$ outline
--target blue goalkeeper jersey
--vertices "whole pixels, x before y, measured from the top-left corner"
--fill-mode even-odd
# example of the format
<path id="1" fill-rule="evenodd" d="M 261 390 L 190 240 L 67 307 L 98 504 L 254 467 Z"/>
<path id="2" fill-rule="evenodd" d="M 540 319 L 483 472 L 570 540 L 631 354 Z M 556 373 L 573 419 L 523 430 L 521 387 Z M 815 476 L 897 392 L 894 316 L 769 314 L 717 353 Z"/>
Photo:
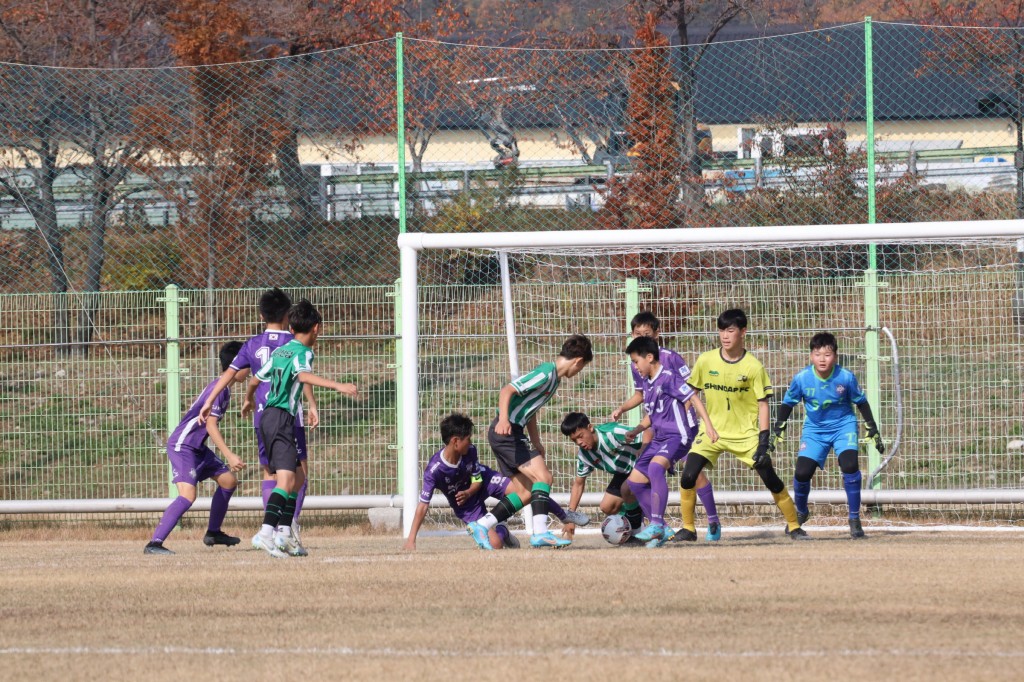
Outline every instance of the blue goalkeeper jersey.
<path id="1" fill-rule="evenodd" d="M 802 433 L 809 434 L 831 432 L 844 428 L 857 427 L 857 419 L 853 410 L 853 405 L 860 405 L 866 401 L 866 397 L 852 372 L 836 364 L 829 377 L 823 379 L 818 376 L 813 366 L 808 366 L 795 375 L 783 399 L 783 403 L 794 406 L 803 400 L 805 409 L 805 418 Z"/>

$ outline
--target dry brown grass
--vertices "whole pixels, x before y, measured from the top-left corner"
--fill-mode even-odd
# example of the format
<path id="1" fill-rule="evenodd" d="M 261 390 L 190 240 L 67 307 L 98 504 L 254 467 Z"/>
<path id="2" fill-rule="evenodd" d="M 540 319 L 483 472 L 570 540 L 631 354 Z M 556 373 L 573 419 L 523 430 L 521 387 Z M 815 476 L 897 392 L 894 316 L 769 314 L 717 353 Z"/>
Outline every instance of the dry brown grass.
<path id="1" fill-rule="evenodd" d="M 168 542 L 176 557 L 143 556 L 144 530 L 124 531 L 106 540 L 0 535 L 0 665 L 5 679 L 293 679 L 624 679 L 773 679 L 1017 679 L 1024 659 L 1024 582 L 1020 578 L 1024 544 L 1018 534 L 873 533 L 857 543 L 835 531 L 820 531 L 815 542 L 792 543 L 777 531 L 729 536 L 719 545 L 674 546 L 655 551 L 607 547 L 598 535 L 579 536 L 574 547 L 560 551 L 479 552 L 466 537 L 422 537 L 416 554 L 402 553 L 398 538 L 307 532 L 308 558 L 279 560 L 242 548 L 205 548 L 197 530 L 177 531 Z"/>

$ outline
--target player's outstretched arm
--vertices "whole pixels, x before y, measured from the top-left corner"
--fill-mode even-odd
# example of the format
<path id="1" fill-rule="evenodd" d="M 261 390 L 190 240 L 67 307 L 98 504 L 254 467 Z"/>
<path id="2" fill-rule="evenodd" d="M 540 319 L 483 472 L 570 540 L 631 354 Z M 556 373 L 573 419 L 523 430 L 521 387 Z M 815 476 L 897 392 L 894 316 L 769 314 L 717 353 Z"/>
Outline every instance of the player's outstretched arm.
<path id="1" fill-rule="evenodd" d="M 578 507 L 586 486 L 587 477 L 576 476 L 573 480 L 571 486 L 569 504 L 569 509 L 575 511 Z"/>
<path id="2" fill-rule="evenodd" d="M 779 404 L 776 412 L 776 416 L 769 442 L 771 451 L 775 450 L 777 442 L 783 438 L 787 423 L 793 411 L 794 406 L 783 402 Z"/>
<path id="3" fill-rule="evenodd" d="M 303 393 L 306 403 L 306 408 L 304 412 L 304 425 L 310 429 L 315 429 L 319 424 L 319 412 L 312 385 L 308 384 L 303 384 Z"/>
<path id="4" fill-rule="evenodd" d="M 330 389 L 351 397 L 358 397 L 358 390 L 355 384 L 338 382 L 307 372 L 300 372 L 297 376 L 298 381 L 304 384 Z"/>
<path id="5" fill-rule="evenodd" d="M 651 427 L 651 420 L 649 415 L 645 415 L 645 416 L 638 425 L 624 434 L 624 438 L 629 442 L 633 441 L 639 434 Z"/>
<path id="6" fill-rule="evenodd" d="M 873 416 L 869 403 L 865 400 L 857 406 L 858 410 L 865 421 L 866 433 L 866 437 L 873 441 L 877 451 L 883 455 L 885 451 L 885 445 Z"/>
<path id="7" fill-rule="evenodd" d="M 643 400 L 643 396 L 642 391 L 635 391 L 634 395 L 628 399 L 612 412 L 611 417 L 612 421 L 618 421 L 622 415 L 630 411 L 641 404 Z"/>
<path id="8" fill-rule="evenodd" d="M 198 423 L 203 424 L 207 421 L 212 410 L 213 404 L 217 396 L 226 388 L 230 385 L 236 374 L 239 370 L 229 368 L 222 373 L 200 410 L 198 417 Z"/>
<path id="9" fill-rule="evenodd" d="M 245 467 L 244 462 L 230 450 L 223 438 L 218 426 L 219 420 L 216 416 L 212 416 L 208 418 L 206 425 L 210 440 L 212 441 L 218 450 L 226 458 L 229 469 L 234 472 L 238 472 Z"/>
<path id="10" fill-rule="evenodd" d="M 419 502 L 416 509 L 408 538 L 403 546 L 403 550 L 414 551 L 416 548 L 416 538 L 424 520 L 426 514 L 429 509 L 429 504 Z"/>

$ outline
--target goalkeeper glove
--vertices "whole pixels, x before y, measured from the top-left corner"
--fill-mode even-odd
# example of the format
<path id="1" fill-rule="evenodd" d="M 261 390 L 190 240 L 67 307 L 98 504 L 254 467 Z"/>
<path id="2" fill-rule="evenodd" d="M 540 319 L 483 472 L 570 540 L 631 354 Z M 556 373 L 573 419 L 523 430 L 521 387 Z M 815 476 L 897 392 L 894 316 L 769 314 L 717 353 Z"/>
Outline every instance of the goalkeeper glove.
<path id="1" fill-rule="evenodd" d="M 769 452 L 771 448 L 769 430 L 759 432 L 757 448 L 752 459 L 754 468 L 761 468 L 771 465 L 771 458 Z"/>
<path id="2" fill-rule="evenodd" d="M 770 453 L 775 451 L 778 441 L 783 440 L 785 431 L 787 424 L 785 421 L 780 423 L 776 423 L 773 428 L 769 440 L 769 451 Z"/>
<path id="3" fill-rule="evenodd" d="M 866 422 L 866 437 L 873 441 L 875 447 L 879 454 L 884 454 L 885 450 L 885 445 L 881 436 L 880 435 L 876 424 L 873 422 Z"/>

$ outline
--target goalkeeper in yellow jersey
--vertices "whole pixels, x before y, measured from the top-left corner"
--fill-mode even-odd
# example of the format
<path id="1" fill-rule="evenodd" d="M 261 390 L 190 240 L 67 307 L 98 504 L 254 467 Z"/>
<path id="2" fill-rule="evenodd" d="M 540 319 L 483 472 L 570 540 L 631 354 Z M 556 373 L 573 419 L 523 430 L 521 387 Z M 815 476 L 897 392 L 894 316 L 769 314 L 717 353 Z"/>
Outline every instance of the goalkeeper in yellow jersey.
<path id="1" fill-rule="evenodd" d="M 681 475 L 681 508 L 683 527 L 675 536 L 676 541 L 695 541 L 697 537 L 695 525 L 696 481 L 705 466 L 714 467 L 723 452 L 728 452 L 755 470 L 771 493 L 787 522 L 790 537 L 795 540 L 808 539 L 807 533 L 800 527 L 794 502 L 772 466 L 769 443 L 770 413 L 768 401 L 772 393 L 771 383 L 762 363 L 746 350 L 744 345 L 747 323 L 746 313 L 739 309 L 730 309 L 722 313 L 717 320 L 721 348 L 705 352 L 697 359 L 688 382 L 695 390 L 703 391 L 707 411 L 719 438 L 713 443 L 702 428 L 695 438 Z"/>

